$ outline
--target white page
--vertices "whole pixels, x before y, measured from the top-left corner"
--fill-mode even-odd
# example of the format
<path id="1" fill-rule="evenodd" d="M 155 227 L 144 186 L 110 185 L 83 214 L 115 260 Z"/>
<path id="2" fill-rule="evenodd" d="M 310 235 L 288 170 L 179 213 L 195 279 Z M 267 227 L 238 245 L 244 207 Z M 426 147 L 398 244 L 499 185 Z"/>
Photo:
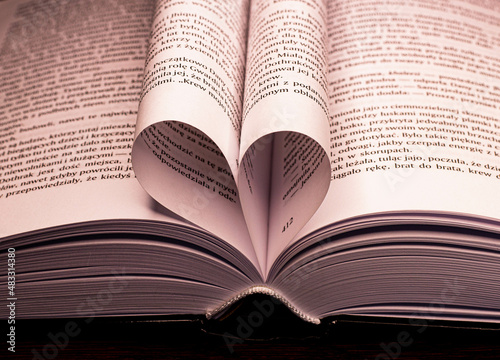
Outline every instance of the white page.
<path id="1" fill-rule="evenodd" d="M 3 88 L 0 95 L 2 105 L 0 159 L 1 178 L 0 205 L 2 209 L 2 236 L 58 225 L 90 220 L 153 215 L 150 202 L 135 180 L 129 159 L 137 110 L 137 85 L 140 80 L 148 30 L 147 25 L 153 10 L 151 2 L 142 1 L 131 11 L 117 4 L 97 3 L 82 10 L 77 3 L 35 5 L 31 1 L 19 2 L 2 2 L 2 65 L 1 72 Z M 72 32 L 80 25 L 86 24 L 99 28 L 124 24 L 129 26 L 106 36 L 101 36 L 99 45 L 92 45 L 96 35 L 91 31 L 81 33 L 76 41 Z M 129 39 L 133 32 L 135 40 L 128 42 L 131 52 L 125 56 L 114 56 L 119 50 L 119 37 Z M 23 15 L 13 18 L 16 7 L 23 8 Z M 137 200 L 137 208 L 132 207 Z"/>
<path id="2" fill-rule="evenodd" d="M 102 0 L 83 7 L 81 2 L 62 2 L 41 5 L 34 1 L 1 3 L 2 29 L 2 57 L 0 102 L 2 106 L 0 113 L 0 178 L 1 236 L 56 226 L 96 220 L 131 219 L 159 220 L 174 224 L 183 224 L 177 216 L 161 208 L 139 186 L 130 162 L 144 63 L 154 6 L 153 1 L 141 1 L 127 6 L 118 2 Z M 230 237 L 234 246 L 252 258 L 253 250 L 244 237 Z M 16 6 L 22 6 L 19 19 L 13 17 Z M 11 27 L 18 20 L 20 24 Z"/>
<path id="3" fill-rule="evenodd" d="M 328 188 L 329 162 L 327 156 L 328 139 L 327 108 L 326 99 L 325 22 L 326 8 L 324 2 L 312 0 L 292 0 L 276 2 L 258 0 L 251 3 L 245 83 L 245 94 L 240 151 L 239 189 L 244 212 L 258 256 L 267 264 L 268 246 L 278 246 L 289 241 L 310 217 L 321 203 Z M 293 141 L 302 145 L 295 150 L 292 145 L 284 149 L 286 135 L 295 137 Z M 302 159 L 287 165 L 286 158 L 295 159 Z M 264 161 L 271 155 L 273 160 Z"/>
<path id="4" fill-rule="evenodd" d="M 364 4 L 363 0 L 330 6 L 330 91 L 333 133 L 331 147 L 335 163 L 330 190 L 324 204 L 298 236 L 343 219 L 364 214 L 392 211 L 454 212 L 495 219 L 500 219 L 500 121 L 500 96 L 498 82 L 500 75 L 500 43 L 497 36 L 500 30 L 500 10 L 496 2 L 479 6 L 481 2 L 467 1 L 429 4 L 423 1 L 414 1 L 396 6 L 382 5 L 359 12 L 365 13 L 359 24 L 354 23 L 354 13 L 349 7 Z M 345 17 L 345 21 L 335 21 L 339 17 Z"/>
<path id="5" fill-rule="evenodd" d="M 255 256 L 241 208 L 235 177 L 237 173 L 243 85 L 243 75 L 246 39 L 247 1 L 218 3 L 210 0 L 202 3 L 160 1 L 157 5 L 157 10 L 152 27 L 150 47 L 146 61 L 145 77 L 139 110 L 135 144 L 132 154 L 134 169 L 141 184 L 153 198 L 177 214 L 243 249 L 243 253 L 254 260 Z"/>

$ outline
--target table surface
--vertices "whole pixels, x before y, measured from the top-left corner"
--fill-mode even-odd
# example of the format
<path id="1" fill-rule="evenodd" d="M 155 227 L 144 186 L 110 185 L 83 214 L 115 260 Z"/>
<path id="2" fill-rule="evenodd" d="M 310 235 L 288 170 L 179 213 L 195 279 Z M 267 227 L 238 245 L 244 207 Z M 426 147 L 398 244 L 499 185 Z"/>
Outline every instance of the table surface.
<path id="1" fill-rule="evenodd" d="M 60 319 L 54 320 L 17 320 L 16 325 L 16 354 L 9 353 L 4 340 L 1 359 L 70 359 L 74 360 L 101 359 L 169 359 L 192 358 L 285 359 L 301 358 L 316 359 L 425 359 L 429 358 L 450 359 L 500 359 L 500 324 L 469 324 L 465 329 L 462 323 L 421 322 L 413 326 L 406 320 L 341 317 L 318 325 L 308 324 L 299 319 L 283 307 L 278 307 L 270 316 L 256 316 L 251 307 L 237 309 L 222 319 L 209 321 L 202 318 L 117 318 Z"/>

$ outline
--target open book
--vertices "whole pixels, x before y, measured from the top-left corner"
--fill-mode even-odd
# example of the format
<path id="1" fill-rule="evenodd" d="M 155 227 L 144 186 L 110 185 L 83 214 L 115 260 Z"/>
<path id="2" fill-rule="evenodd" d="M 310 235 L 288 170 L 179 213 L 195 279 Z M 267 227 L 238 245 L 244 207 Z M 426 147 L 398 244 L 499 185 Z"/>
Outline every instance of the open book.
<path id="1" fill-rule="evenodd" d="M 500 321 L 500 3 L 495 1 L 243 0 L 158 0 L 47 1 L 30 0 L 0 2 L 0 242 L 4 260 L 1 283 L 23 318 L 195 314 L 212 316 L 249 293 L 265 293 L 282 301 L 300 317 L 313 323 L 338 314 L 492 321 Z M 2 306 L 2 317 L 9 317 L 9 308 Z"/>

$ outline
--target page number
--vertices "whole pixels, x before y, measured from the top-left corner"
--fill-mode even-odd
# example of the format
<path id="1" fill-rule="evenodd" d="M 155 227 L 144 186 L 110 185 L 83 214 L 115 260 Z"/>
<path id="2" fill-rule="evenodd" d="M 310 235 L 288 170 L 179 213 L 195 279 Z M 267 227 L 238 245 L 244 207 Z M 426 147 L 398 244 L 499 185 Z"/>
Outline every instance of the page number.
<path id="1" fill-rule="evenodd" d="M 291 217 L 286 223 L 283 227 L 282 232 L 283 234 L 290 226 L 291 224 L 292 226 L 293 221 L 293 217 Z"/>

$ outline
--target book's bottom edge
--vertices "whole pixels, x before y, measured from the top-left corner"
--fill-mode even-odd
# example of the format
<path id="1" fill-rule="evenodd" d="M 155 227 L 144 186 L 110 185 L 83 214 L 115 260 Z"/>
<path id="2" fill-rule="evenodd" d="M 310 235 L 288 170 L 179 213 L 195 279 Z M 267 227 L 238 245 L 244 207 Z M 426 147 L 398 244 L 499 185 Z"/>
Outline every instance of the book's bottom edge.
<path id="1" fill-rule="evenodd" d="M 277 304 L 281 303 L 287 307 L 290 311 L 301 319 L 309 323 L 318 324 L 322 323 L 320 319 L 306 314 L 275 290 L 265 285 L 256 285 L 248 288 L 225 302 L 220 306 L 214 309 L 207 311 L 206 315 L 207 319 L 216 319 L 223 315 L 227 309 L 242 299 L 251 295 L 258 294 L 267 295 Z"/>

